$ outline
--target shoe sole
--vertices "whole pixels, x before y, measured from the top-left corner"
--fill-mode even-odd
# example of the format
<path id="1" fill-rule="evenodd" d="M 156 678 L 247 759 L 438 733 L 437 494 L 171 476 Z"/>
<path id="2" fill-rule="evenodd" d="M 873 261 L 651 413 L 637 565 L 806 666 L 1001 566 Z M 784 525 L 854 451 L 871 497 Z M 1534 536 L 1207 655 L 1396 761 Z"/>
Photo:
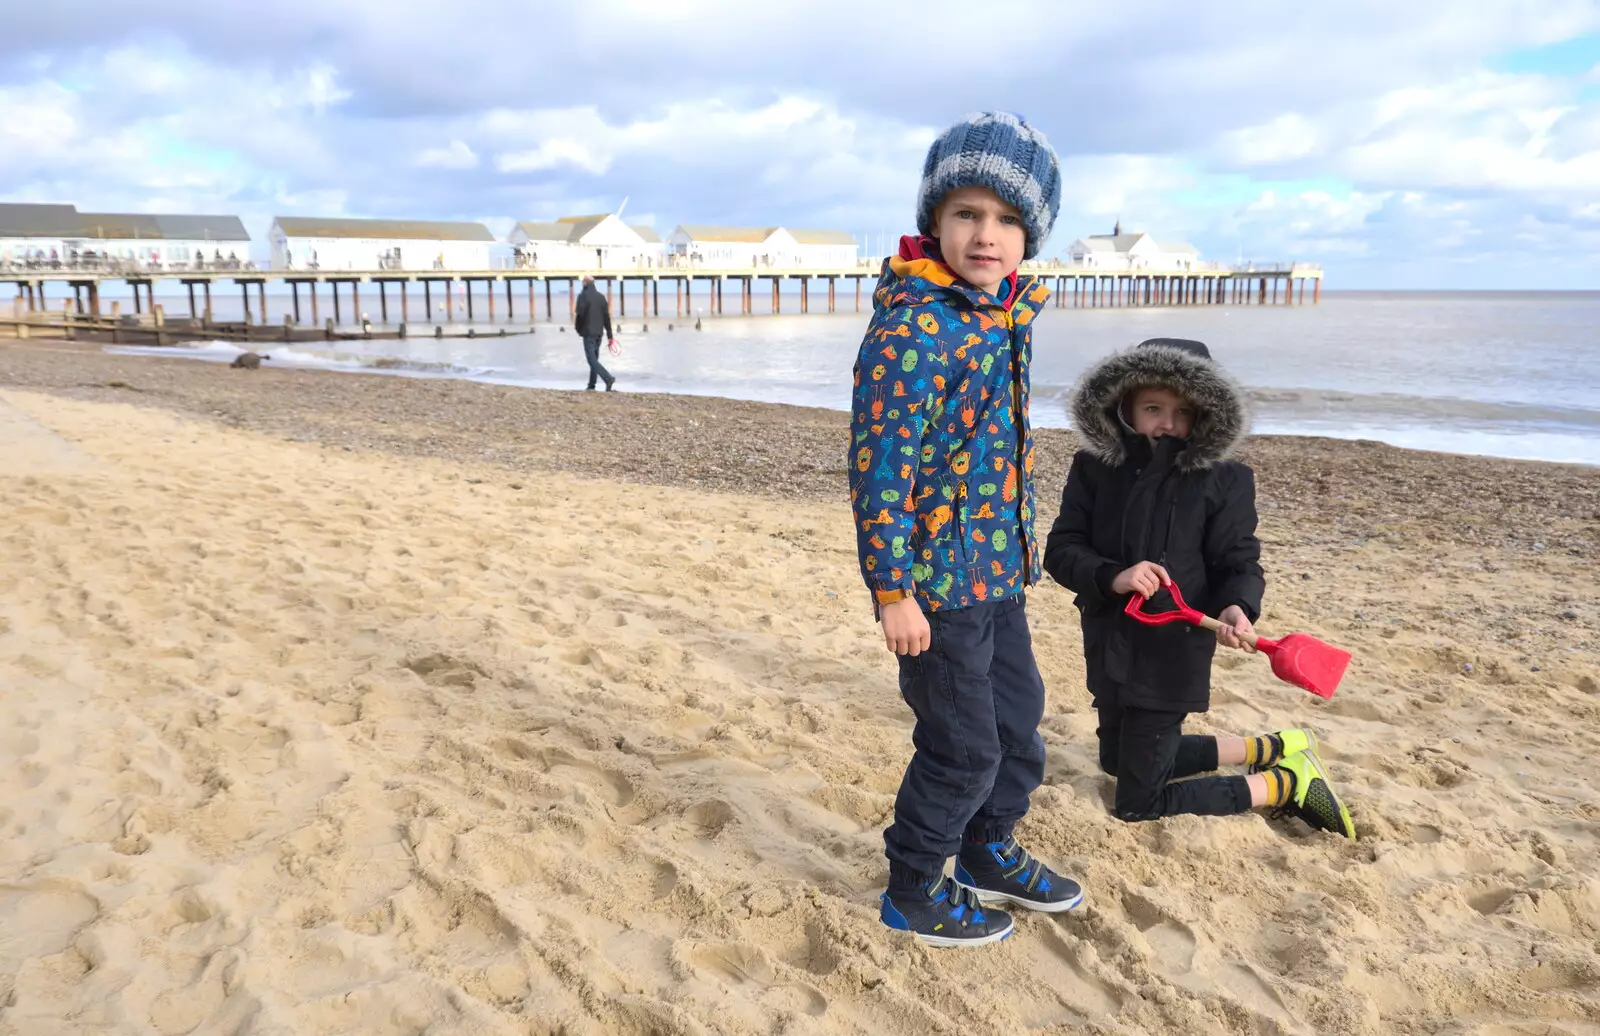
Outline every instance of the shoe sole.
<path id="1" fill-rule="evenodd" d="M 1341 822 L 1344 826 L 1344 831 L 1329 832 L 1351 840 L 1356 840 L 1355 826 L 1343 799 L 1335 790 L 1314 743 L 1303 754 L 1309 759 L 1316 774 L 1322 781 L 1338 807 Z"/>
<path id="2" fill-rule="evenodd" d="M 1082 891 L 1074 898 L 1057 902 L 1043 902 L 1025 899 L 1005 893 L 983 889 L 957 881 L 958 885 L 973 892 L 981 904 L 987 906 L 998 906 L 1013 905 L 1036 912 L 1051 913 L 1059 913 L 1072 909 L 1082 903 L 1084 897 Z"/>
<path id="3" fill-rule="evenodd" d="M 923 944 L 942 949 L 956 949 L 991 945 L 1007 938 L 1016 930 L 1014 924 L 1001 931 L 980 937 L 962 938 L 944 937 L 912 932 L 913 937 Z"/>

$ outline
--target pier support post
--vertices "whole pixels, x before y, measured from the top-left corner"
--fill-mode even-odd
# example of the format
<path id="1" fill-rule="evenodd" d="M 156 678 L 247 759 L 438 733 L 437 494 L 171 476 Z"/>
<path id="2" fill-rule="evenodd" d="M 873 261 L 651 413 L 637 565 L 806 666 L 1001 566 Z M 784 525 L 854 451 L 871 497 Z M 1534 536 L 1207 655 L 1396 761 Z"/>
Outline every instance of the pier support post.
<path id="1" fill-rule="evenodd" d="M 660 315 L 660 302 L 659 281 L 659 277 L 652 277 L 650 281 L 651 301 L 651 315 L 658 318 Z"/>
<path id="2" fill-rule="evenodd" d="M 190 313 L 190 318 L 194 319 L 198 317 L 194 282 L 191 281 L 186 284 L 188 294 Z"/>
<path id="3" fill-rule="evenodd" d="M 857 276 L 855 280 L 856 293 L 855 304 L 856 311 L 858 314 L 861 310 L 862 283 L 864 278 Z"/>
<path id="4" fill-rule="evenodd" d="M 809 313 L 809 277 L 801 277 L 801 291 L 800 310 L 803 315 Z"/>
<path id="5" fill-rule="evenodd" d="M 352 316 L 354 321 L 359 323 L 363 321 L 363 316 L 359 300 L 359 281 L 351 281 L 352 295 Z"/>
<path id="6" fill-rule="evenodd" d="M 493 281 L 485 279 L 485 291 L 487 302 L 489 321 L 491 325 L 495 322 L 496 315 L 495 310 L 495 294 L 493 288 Z"/>
<path id="7" fill-rule="evenodd" d="M 1313 304 L 1315 305 L 1319 303 L 1321 278 L 1319 277 L 1314 280 L 1313 289 Z"/>
<path id="8" fill-rule="evenodd" d="M 269 322 L 267 307 L 265 287 L 265 280 L 263 279 L 257 283 L 258 291 L 258 298 L 260 318 L 260 324 L 265 327 Z"/>
<path id="9" fill-rule="evenodd" d="M 683 314 L 683 280 L 674 278 L 676 318 L 682 319 Z"/>
<path id="10" fill-rule="evenodd" d="M 828 277 L 828 312 L 831 314 L 836 311 L 835 298 L 835 279 L 832 277 Z"/>
<path id="11" fill-rule="evenodd" d="M 433 310 L 431 304 L 431 281 L 427 280 L 422 280 L 425 296 L 425 315 L 424 324 L 433 321 Z"/>
<path id="12" fill-rule="evenodd" d="M 300 301 L 298 295 L 298 282 L 290 282 L 293 304 L 293 322 L 297 327 L 301 322 L 301 316 Z"/>
<path id="13" fill-rule="evenodd" d="M 514 308 L 512 292 L 512 282 L 508 279 L 504 283 L 507 311 L 507 323 L 514 322 Z"/>
<path id="14" fill-rule="evenodd" d="M 575 318 L 575 298 L 578 281 L 576 278 L 567 278 L 569 302 L 569 322 Z"/>
<path id="15" fill-rule="evenodd" d="M 378 283 L 380 294 L 380 322 L 386 325 L 388 322 L 386 292 L 386 282 L 380 280 Z"/>
<path id="16" fill-rule="evenodd" d="M 402 325 L 409 322 L 408 291 L 409 279 L 400 281 L 401 299 L 401 321 Z"/>
<path id="17" fill-rule="evenodd" d="M 334 314 L 333 323 L 335 327 L 343 323 L 337 281 L 331 281 L 330 286 L 332 293 L 334 309 Z"/>

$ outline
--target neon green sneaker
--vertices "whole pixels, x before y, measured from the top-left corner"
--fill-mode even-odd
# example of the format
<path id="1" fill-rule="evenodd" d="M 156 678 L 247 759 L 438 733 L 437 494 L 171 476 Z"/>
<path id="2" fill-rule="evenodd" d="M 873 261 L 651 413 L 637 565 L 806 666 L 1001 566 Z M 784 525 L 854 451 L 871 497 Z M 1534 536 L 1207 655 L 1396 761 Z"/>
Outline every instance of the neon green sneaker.
<path id="1" fill-rule="evenodd" d="M 1331 787 L 1324 767 L 1313 746 L 1287 756 L 1279 762 L 1279 767 L 1293 775 L 1294 783 L 1288 804 L 1278 812 L 1297 816 L 1313 828 L 1327 831 L 1354 840 L 1356 836 L 1355 826 L 1347 809 Z"/>
<path id="2" fill-rule="evenodd" d="M 1270 736 L 1276 739 L 1278 750 L 1274 757 L 1249 767 L 1247 772 L 1253 774 L 1281 765 L 1283 758 L 1302 752 L 1315 752 L 1318 746 L 1315 734 L 1311 730 L 1300 728 L 1291 728 L 1274 732 Z"/>

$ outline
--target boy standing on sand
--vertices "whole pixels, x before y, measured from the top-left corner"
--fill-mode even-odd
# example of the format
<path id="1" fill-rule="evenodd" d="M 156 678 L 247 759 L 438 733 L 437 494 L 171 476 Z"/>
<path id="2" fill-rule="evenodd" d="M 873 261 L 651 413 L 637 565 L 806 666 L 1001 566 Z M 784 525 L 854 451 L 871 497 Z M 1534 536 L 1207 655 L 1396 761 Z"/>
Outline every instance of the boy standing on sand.
<path id="1" fill-rule="evenodd" d="M 1253 471 L 1229 456 L 1248 429 L 1243 391 L 1213 360 L 1204 343 L 1182 339 L 1152 339 L 1093 365 L 1081 378 L 1070 405 L 1073 427 L 1086 446 L 1073 459 L 1058 516 L 1046 544 L 1045 566 L 1055 580 L 1078 594 L 1088 684 L 1097 713 L 1101 768 L 1116 778 L 1114 815 L 1127 822 L 1181 814 L 1231 815 L 1266 805 L 1293 813 L 1315 827 L 1354 839 L 1351 817 L 1330 787 L 1310 731 L 1289 729 L 1247 738 L 1182 734 L 1185 715 L 1208 710 L 1212 658 L 1217 644 L 1246 648 L 1238 634 L 1252 632 L 1264 594 Z M 1150 611 L 1170 610 L 1174 580 L 1188 603 L 1224 623 L 1214 636 L 1188 623 L 1146 627 L 1123 613 L 1131 594 L 1161 598 Z M 1216 770 L 1221 765 L 1249 765 L 1251 775 L 1182 779 Z"/>
<path id="2" fill-rule="evenodd" d="M 1040 282 L 1017 274 L 1020 262 L 1035 255 L 1049 234 L 1059 203 L 1058 160 L 1042 134 L 1011 113 L 981 113 L 950 127 L 929 149 L 919 192 L 916 237 L 903 237 L 898 257 L 887 260 L 874 295 L 874 314 L 855 365 L 850 480 L 862 573 L 874 599 L 888 648 L 898 656 L 900 692 L 915 713 L 914 752 L 896 799 L 894 821 L 884 835 L 891 873 L 879 914 L 885 924 L 936 946 L 977 946 L 1008 937 L 1014 923 L 994 902 L 1053 912 L 1069 909 L 1082 900 L 1080 887 L 1029 856 L 1011 833 L 1042 780 L 1046 751 L 1037 729 L 1044 708 L 1044 686 L 1034 660 L 1023 595 L 1042 570 L 1034 532 L 1033 445 L 1028 422 L 1030 325 L 1050 293 Z M 943 873 L 950 856 L 958 857 L 953 880 Z"/>

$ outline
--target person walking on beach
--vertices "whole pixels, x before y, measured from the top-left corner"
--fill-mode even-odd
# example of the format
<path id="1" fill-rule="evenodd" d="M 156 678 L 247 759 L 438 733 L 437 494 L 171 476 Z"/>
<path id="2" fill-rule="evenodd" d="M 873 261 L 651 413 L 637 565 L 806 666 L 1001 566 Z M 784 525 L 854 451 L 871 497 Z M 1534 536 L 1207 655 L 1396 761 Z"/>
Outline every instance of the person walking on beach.
<path id="1" fill-rule="evenodd" d="M 582 281 L 582 289 L 575 304 L 574 327 L 582 339 L 589 370 L 588 390 L 595 390 L 597 380 L 603 381 L 608 392 L 613 390 L 615 379 L 600 362 L 599 353 L 602 336 L 612 345 L 614 341 L 608 302 L 598 291 L 593 276 L 585 276 Z"/>
<path id="2" fill-rule="evenodd" d="M 1047 538 L 1044 563 L 1052 578 L 1077 594 L 1089 691 L 1098 714 L 1098 751 L 1101 768 L 1116 779 L 1113 814 L 1130 823 L 1181 814 L 1231 815 L 1266 806 L 1297 815 L 1313 827 L 1355 838 L 1349 813 L 1333 792 L 1310 731 L 1293 728 L 1246 738 L 1182 734 L 1185 716 L 1209 708 L 1211 665 L 1217 643 L 1252 651 L 1238 636 L 1252 631 L 1264 594 L 1253 471 L 1242 463 L 1227 459 L 1248 430 L 1242 391 L 1198 341 L 1162 338 L 1107 357 L 1082 375 L 1071 401 L 1072 426 L 1086 445 L 1073 459 L 1056 520 Z M 1151 600 L 1150 612 L 1170 610 L 1173 581 L 1188 603 L 1224 623 L 1214 636 L 1188 623 L 1146 627 L 1123 613 L 1131 594 Z M 1180 780 L 1227 765 L 1249 766 L 1249 775 Z"/>
<path id="3" fill-rule="evenodd" d="M 1014 921 L 996 903 L 1050 912 L 1071 909 L 1083 898 L 1079 886 L 1029 855 L 1013 834 L 1044 774 L 1045 748 L 1038 731 L 1046 692 L 1034 659 L 1025 608 L 1025 588 L 1037 581 L 1042 567 L 1034 534 L 1033 445 L 1028 419 L 1031 325 L 1050 295 L 1043 283 L 1016 271 L 1048 238 L 1060 202 L 1058 161 L 1042 133 L 1011 113 L 983 113 L 968 117 L 939 136 L 927 154 L 917 204 L 918 236 L 903 237 L 898 256 L 886 260 L 874 295 L 874 313 L 855 365 L 849 471 L 860 564 L 889 648 L 897 656 L 901 694 L 914 712 L 913 753 L 896 798 L 893 823 L 883 835 L 890 876 L 879 906 L 882 923 L 936 946 L 978 946 L 1004 939 Z M 954 854 L 954 878 L 943 871 Z"/>

